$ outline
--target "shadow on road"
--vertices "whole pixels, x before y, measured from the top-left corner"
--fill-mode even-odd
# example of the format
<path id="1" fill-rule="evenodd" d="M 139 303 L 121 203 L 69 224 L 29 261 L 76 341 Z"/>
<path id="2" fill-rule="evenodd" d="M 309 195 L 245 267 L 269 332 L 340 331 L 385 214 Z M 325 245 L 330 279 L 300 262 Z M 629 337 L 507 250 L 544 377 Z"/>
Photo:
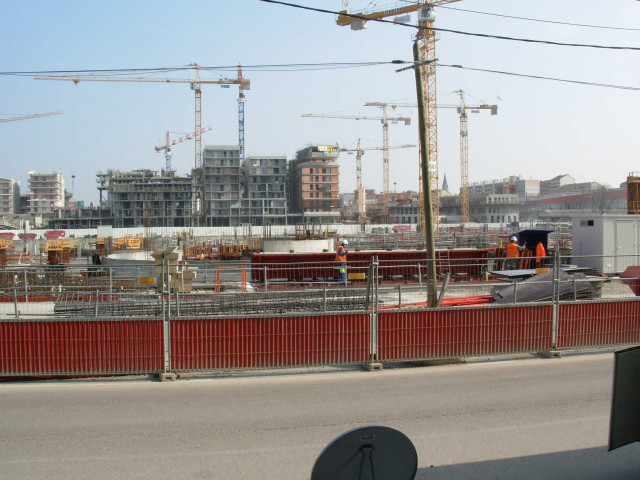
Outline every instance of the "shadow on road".
<path id="1" fill-rule="evenodd" d="M 640 478 L 640 442 L 609 452 L 606 446 L 602 447 L 489 461 L 437 467 L 419 468 L 415 479 L 442 480 L 537 480 L 541 479 L 556 480 L 636 480 Z"/>

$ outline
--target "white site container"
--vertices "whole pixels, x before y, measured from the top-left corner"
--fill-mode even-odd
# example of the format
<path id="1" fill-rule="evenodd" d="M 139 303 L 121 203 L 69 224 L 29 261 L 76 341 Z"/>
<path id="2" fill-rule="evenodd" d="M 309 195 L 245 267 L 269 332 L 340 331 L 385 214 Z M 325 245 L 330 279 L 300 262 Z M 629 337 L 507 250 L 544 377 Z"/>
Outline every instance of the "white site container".
<path id="1" fill-rule="evenodd" d="M 640 265 L 640 216 L 632 215 L 582 214 L 572 218 L 572 262 L 583 267 L 592 267 L 605 274 L 618 274 L 622 272 L 629 266 Z"/>

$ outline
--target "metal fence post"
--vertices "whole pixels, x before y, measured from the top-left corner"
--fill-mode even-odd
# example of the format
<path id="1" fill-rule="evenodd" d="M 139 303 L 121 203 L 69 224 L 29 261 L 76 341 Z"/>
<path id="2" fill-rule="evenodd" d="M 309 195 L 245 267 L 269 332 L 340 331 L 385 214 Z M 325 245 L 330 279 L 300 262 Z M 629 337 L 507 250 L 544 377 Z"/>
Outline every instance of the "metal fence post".
<path id="1" fill-rule="evenodd" d="M 99 298 L 99 290 L 96 290 L 96 296 L 95 305 L 94 318 L 98 318 L 99 310 L 98 304 Z"/>
<path id="2" fill-rule="evenodd" d="M 17 288 L 14 288 L 14 304 L 15 318 L 19 318 L 19 314 L 17 296 Z"/>
<path id="3" fill-rule="evenodd" d="M 264 267 L 264 281 L 265 291 L 268 291 L 268 281 L 267 272 L 268 270 L 266 264 Z"/>
<path id="4" fill-rule="evenodd" d="M 514 297 L 513 302 L 514 304 L 517 303 L 517 285 L 518 283 L 516 279 L 515 278 L 513 282 L 514 286 Z"/>
<path id="5" fill-rule="evenodd" d="M 402 286 L 400 285 L 398 285 L 398 308 L 401 309 L 402 307 Z"/>
<path id="6" fill-rule="evenodd" d="M 373 256 L 373 280 L 372 284 L 373 292 L 372 307 L 370 317 L 370 364 L 371 368 L 379 368 L 378 359 L 378 295 L 379 273 L 378 266 L 379 268 L 378 256 Z"/>
<path id="7" fill-rule="evenodd" d="M 25 302 L 28 303 L 28 286 L 27 271 L 26 266 L 24 270 L 23 269 L 24 279 L 24 284 L 25 298 Z"/>
<path id="8" fill-rule="evenodd" d="M 110 294 L 113 293 L 112 273 L 112 271 L 113 267 L 110 266 L 109 269 L 109 290 Z"/>
<path id="9" fill-rule="evenodd" d="M 551 348 L 556 350 L 557 346 L 558 327 L 559 301 L 559 289 L 560 259 L 559 251 L 555 250 L 553 258 L 553 273 L 552 306 L 552 329 Z"/>
<path id="10" fill-rule="evenodd" d="M 165 306 L 165 292 L 169 290 L 169 285 L 168 281 L 169 273 L 169 261 L 165 259 L 163 254 L 162 269 L 161 295 L 162 311 L 163 333 L 163 373 L 168 374 L 171 368 L 170 347 L 170 334 L 169 315 L 168 315 L 165 307 L 170 308 L 170 304 L 168 302 L 169 296 L 167 299 L 167 305 Z"/>

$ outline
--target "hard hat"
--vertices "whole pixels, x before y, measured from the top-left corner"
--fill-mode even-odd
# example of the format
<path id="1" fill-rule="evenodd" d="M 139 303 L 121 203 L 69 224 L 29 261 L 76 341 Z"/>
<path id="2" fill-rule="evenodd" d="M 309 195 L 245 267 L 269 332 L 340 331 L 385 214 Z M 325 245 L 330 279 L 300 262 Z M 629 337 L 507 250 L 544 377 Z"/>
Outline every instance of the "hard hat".
<path id="1" fill-rule="evenodd" d="M 342 240 L 341 244 L 344 245 L 348 245 L 348 241 L 345 239 L 346 240 Z"/>
<path id="2" fill-rule="evenodd" d="M 510 239 L 512 242 L 516 242 L 517 240 L 518 239 L 514 236 L 510 237 Z"/>

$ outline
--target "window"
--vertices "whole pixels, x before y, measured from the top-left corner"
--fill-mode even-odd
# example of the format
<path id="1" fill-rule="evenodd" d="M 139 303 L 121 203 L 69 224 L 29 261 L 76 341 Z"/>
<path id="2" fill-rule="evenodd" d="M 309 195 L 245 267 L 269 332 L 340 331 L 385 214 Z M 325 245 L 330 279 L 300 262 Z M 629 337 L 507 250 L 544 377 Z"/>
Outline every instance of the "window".
<path id="1" fill-rule="evenodd" d="M 591 227 L 595 226 L 594 225 L 594 220 L 581 220 L 580 222 L 580 226 Z"/>

